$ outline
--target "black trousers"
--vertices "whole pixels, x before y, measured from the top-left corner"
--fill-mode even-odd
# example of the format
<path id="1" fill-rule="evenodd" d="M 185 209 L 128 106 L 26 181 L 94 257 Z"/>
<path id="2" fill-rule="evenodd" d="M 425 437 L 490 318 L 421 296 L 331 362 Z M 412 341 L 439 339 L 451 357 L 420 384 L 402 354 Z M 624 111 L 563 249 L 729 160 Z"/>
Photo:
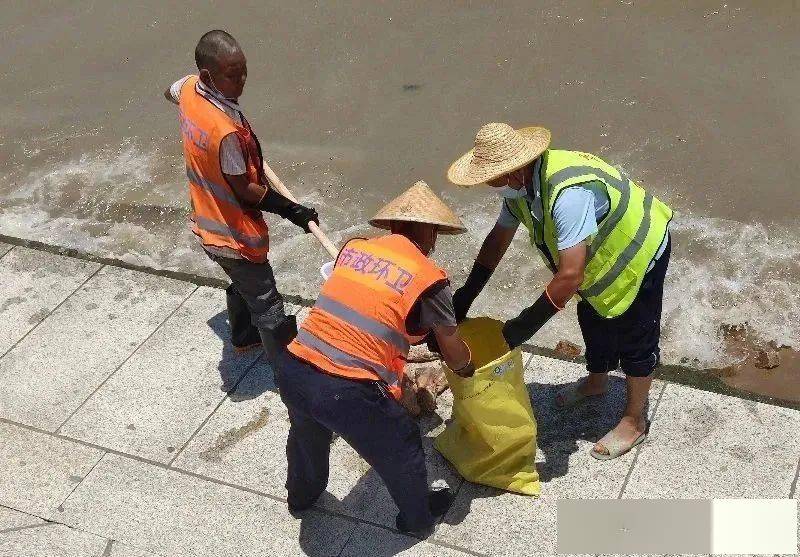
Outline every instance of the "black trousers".
<path id="1" fill-rule="evenodd" d="M 286 484 L 290 508 L 300 509 L 310 507 L 326 489 L 329 473 L 329 454 L 333 431 L 339 435 L 360 454 L 383 480 L 400 511 L 403 523 L 411 530 L 423 530 L 435 524 L 429 506 L 427 472 L 419 427 L 401 405 L 378 386 L 377 382 L 352 380 L 323 373 L 312 366 L 282 351 L 275 372 L 280 395 L 289 412 L 290 428 L 287 444 L 288 471 Z"/>
<path id="2" fill-rule="evenodd" d="M 282 297 L 278 292 L 273 271 L 269 262 L 255 263 L 247 260 L 222 257 L 206 252 L 210 258 L 218 264 L 230 278 L 232 284 L 226 291 L 226 299 L 231 331 L 231 340 L 234 345 L 241 346 L 261 341 L 268 359 L 272 360 L 278 351 L 274 333 L 287 318 Z"/>

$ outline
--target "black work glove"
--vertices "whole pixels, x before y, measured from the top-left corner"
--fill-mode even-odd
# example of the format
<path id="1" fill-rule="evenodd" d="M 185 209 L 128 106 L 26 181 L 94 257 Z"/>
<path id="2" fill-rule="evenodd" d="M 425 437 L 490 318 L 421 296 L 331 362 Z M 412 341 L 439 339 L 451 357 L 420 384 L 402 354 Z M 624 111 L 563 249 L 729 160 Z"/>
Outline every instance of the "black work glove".
<path id="1" fill-rule="evenodd" d="M 476 298 L 488 282 L 493 272 L 493 270 L 486 267 L 476 261 L 464 285 L 460 288 L 456 290 L 453 296 L 453 303 L 456 320 L 459 323 L 465 319 L 470 307 Z"/>
<path id="2" fill-rule="evenodd" d="M 319 218 L 315 209 L 298 204 L 277 193 L 273 188 L 269 188 L 263 198 L 256 206 L 257 209 L 276 214 L 288 220 L 297 226 L 303 229 L 306 233 L 310 232 L 309 223 L 312 222 L 319 224 Z"/>
<path id="3" fill-rule="evenodd" d="M 311 232 L 310 231 L 309 223 L 313 222 L 319 226 L 319 219 L 317 211 L 313 208 L 304 206 L 299 204 L 294 204 L 292 208 L 284 213 L 277 213 L 305 231 L 307 233 Z"/>
<path id="4" fill-rule="evenodd" d="M 504 325 L 502 331 L 504 337 L 510 349 L 514 349 L 529 339 L 551 318 L 559 311 L 549 299 L 544 292 L 534 304 L 521 312 L 518 317 L 507 321 Z"/>

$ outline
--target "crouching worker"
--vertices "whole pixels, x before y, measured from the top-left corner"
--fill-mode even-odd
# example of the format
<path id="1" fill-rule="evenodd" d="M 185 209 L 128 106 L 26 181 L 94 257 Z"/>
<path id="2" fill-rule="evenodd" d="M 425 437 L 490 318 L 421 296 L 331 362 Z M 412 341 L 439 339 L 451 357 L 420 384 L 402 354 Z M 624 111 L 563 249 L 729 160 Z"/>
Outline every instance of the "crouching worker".
<path id="1" fill-rule="evenodd" d="M 350 444 L 378 473 L 398 507 L 397 529 L 425 536 L 452 501 L 448 490 L 430 491 L 419 426 L 398 402 L 401 397 L 401 380 L 409 348 L 431 333 L 449 367 L 465 377 L 474 373 L 469 349 L 457 333 L 450 286 L 446 273 L 427 257 L 434 247 L 438 233 L 455 235 L 465 230 L 459 219 L 423 182 L 419 182 L 387 205 L 369 223 L 392 232 L 373 239 L 351 239 L 340 253 L 315 305 L 276 370 L 278 390 L 289 412 L 290 428 L 287 445 L 288 471 L 287 486 L 289 510 L 295 512 L 310 508 L 325 490 L 328 481 L 330 445 L 334 431 Z"/>

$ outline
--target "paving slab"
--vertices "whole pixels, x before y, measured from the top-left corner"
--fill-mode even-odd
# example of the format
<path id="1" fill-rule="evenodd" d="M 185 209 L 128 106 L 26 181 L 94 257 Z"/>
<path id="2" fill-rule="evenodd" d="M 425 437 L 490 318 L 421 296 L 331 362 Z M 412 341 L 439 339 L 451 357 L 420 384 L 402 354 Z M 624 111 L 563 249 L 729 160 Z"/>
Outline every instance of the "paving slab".
<path id="1" fill-rule="evenodd" d="M 656 419 L 653 423 L 648 446 L 641 452 L 623 496 L 627 498 L 789 498 L 800 452 L 800 412 L 784 408 L 698 390 L 677 384 L 668 384 L 660 402 Z"/>
<path id="2" fill-rule="evenodd" d="M 652 440 L 648 440 L 638 448 L 612 461 L 607 462 L 594 459 L 589 453 L 595 443 L 617 424 L 624 409 L 626 395 L 624 375 L 617 373 L 610 374 L 608 394 L 567 409 L 558 408 L 554 402 L 559 390 L 585 376 L 586 372 L 583 364 L 536 355 L 532 355 L 525 369 L 525 376 L 537 422 L 537 449 L 536 462 L 540 478 L 543 498 L 617 498 L 637 452 L 647 449 Z M 650 394 L 648 409 L 649 415 L 653 420 L 657 400 L 665 385 L 662 381 L 654 381 Z"/>
<path id="3" fill-rule="evenodd" d="M 281 466 L 285 472 L 285 446 L 288 433 L 288 415 L 285 407 L 277 395 L 273 372 L 263 359 L 259 359 L 249 371 L 237 389 L 233 391 L 172 464 L 175 467 L 278 496 L 284 495 L 283 488 L 285 477 L 280 471 Z"/>
<path id="4" fill-rule="evenodd" d="M 115 541 L 110 541 L 110 545 L 106 549 L 106 553 L 103 554 L 103 557 L 159 557 L 158 555 L 138 549 L 126 544 L 123 544 L 114 540 Z"/>
<path id="5" fill-rule="evenodd" d="M 0 505 L 45 517 L 49 516 L 63 501 L 83 479 L 104 455 L 102 451 L 16 426 L 0 422 L 0 496 Z"/>
<path id="6" fill-rule="evenodd" d="M 171 470 L 110 454 L 101 461 L 66 502 L 59 520 L 69 525 L 155 553 L 173 556 L 222 557 L 248 555 L 338 555 L 356 526 L 354 522 L 337 517 L 312 511 L 297 519 L 288 514 L 283 503 L 273 499 L 192 477 L 175 470 Z"/>
<path id="7" fill-rule="evenodd" d="M 305 306 L 301 306 L 297 312 L 295 313 L 297 321 L 299 327 L 308 315 L 309 315 L 312 308 Z"/>
<path id="8" fill-rule="evenodd" d="M 436 531 L 434 539 L 486 555 L 510 556 L 531 555 L 554 555 L 557 551 L 557 500 L 553 498 L 536 498 L 503 492 L 489 487 L 465 483 L 451 509 Z"/>
<path id="9" fill-rule="evenodd" d="M 108 541 L 101 537 L 54 523 L 45 523 L 41 525 L 10 532 L 0 533 L 0 557 L 44 556 L 49 557 L 102 557 Z"/>
<path id="10" fill-rule="evenodd" d="M 277 394 L 271 369 L 260 360 L 246 376 L 239 387 L 223 404 L 174 462 L 173 466 L 284 498 L 287 465 L 285 450 L 289 427 L 288 412 Z M 328 489 L 317 504 L 323 508 L 394 527 L 397 510 L 383 483 L 366 462 L 342 439 L 336 439 L 331 448 L 331 468 Z M 433 439 L 444 427 L 443 419 L 437 414 L 420 420 L 429 473 L 429 481 L 444 479 L 456 490 L 462 480 L 445 460 L 433 449 Z M 450 416 L 449 391 L 440 400 L 440 415 Z"/>
<path id="11" fill-rule="evenodd" d="M 0 242 L 0 257 L 2 257 L 14 247 L 13 245 Z"/>
<path id="12" fill-rule="evenodd" d="M 45 521 L 35 516 L 5 507 L 0 507 L 0 536 L 2 536 L 3 532 L 12 529 L 41 524 L 45 523 Z"/>
<path id="13" fill-rule="evenodd" d="M 463 557 L 471 554 L 441 546 L 380 528 L 362 523 L 355 531 L 340 555 L 344 557 L 362 557 L 366 556 L 375 557 Z"/>
<path id="14" fill-rule="evenodd" d="M 130 355 L 179 305 L 197 287 L 189 283 L 113 267 L 104 267 L 78 290 L 44 321 L 0 360 L 0 384 L 4 384 L 4 392 L 0 402 L 0 416 L 53 431 L 57 429 Z"/>
<path id="15" fill-rule="evenodd" d="M 260 349 L 237 355 L 230 343 L 230 334 L 225 307 L 225 292 L 219 289 L 200 287 L 180 307 L 80 409 L 61 429 L 61 433 L 120 451 L 166 463 L 173 459 L 184 444 L 218 405 L 260 354 Z"/>
<path id="16" fill-rule="evenodd" d="M 93 273 L 99 269 L 101 265 L 24 248 L 18 247 L 0 260 L 0 332 L 0 356 L 7 351 L 45 318 L 54 308 L 71 294 Z M 7 252 L 0 244 L 0 254 Z"/>
<path id="17" fill-rule="evenodd" d="M 306 306 L 285 301 L 284 304 L 284 310 L 287 315 L 292 314 L 296 314 Z"/>

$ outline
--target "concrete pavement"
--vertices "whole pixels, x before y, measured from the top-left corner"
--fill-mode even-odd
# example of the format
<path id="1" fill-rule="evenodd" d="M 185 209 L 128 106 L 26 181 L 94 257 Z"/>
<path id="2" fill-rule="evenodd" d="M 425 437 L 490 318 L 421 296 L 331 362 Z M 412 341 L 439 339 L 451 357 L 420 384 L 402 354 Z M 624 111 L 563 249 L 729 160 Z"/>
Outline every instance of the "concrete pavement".
<path id="1" fill-rule="evenodd" d="M 442 397 L 438 415 L 422 419 L 431 480 L 444 477 L 457 492 L 456 500 L 433 536 L 424 542 L 398 533 L 393 527 L 396 510 L 378 477 L 340 438 L 332 446 L 331 484 L 315 510 L 298 520 L 287 514 L 285 503 L 285 441 L 289 425 L 269 368 L 257 352 L 237 356 L 229 347 L 224 292 L 212 287 L 18 246 L 0 245 L 0 518 L 0 556 L 47 555 L 59 556 L 410 555 L 426 556 L 555 554 L 556 548 L 556 503 L 559 498 L 800 498 L 797 485 L 800 462 L 800 411 L 656 380 L 650 396 L 651 435 L 644 445 L 611 463 L 592 460 L 588 450 L 616 421 L 624 400 L 624 379 L 614 375 L 609 396 L 568 411 L 557 411 L 552 403 L 556 389 L 583 376 L 583 365 L 527 353 L 525 374 L 539 426 L 537 464 L 542 480 L 542 498 L 533 499 L 463 482 L 431 445 L 450 413 L 449 392 Z M 291 303 L 288 308 L 302 318 L 307 311 Z"/>

